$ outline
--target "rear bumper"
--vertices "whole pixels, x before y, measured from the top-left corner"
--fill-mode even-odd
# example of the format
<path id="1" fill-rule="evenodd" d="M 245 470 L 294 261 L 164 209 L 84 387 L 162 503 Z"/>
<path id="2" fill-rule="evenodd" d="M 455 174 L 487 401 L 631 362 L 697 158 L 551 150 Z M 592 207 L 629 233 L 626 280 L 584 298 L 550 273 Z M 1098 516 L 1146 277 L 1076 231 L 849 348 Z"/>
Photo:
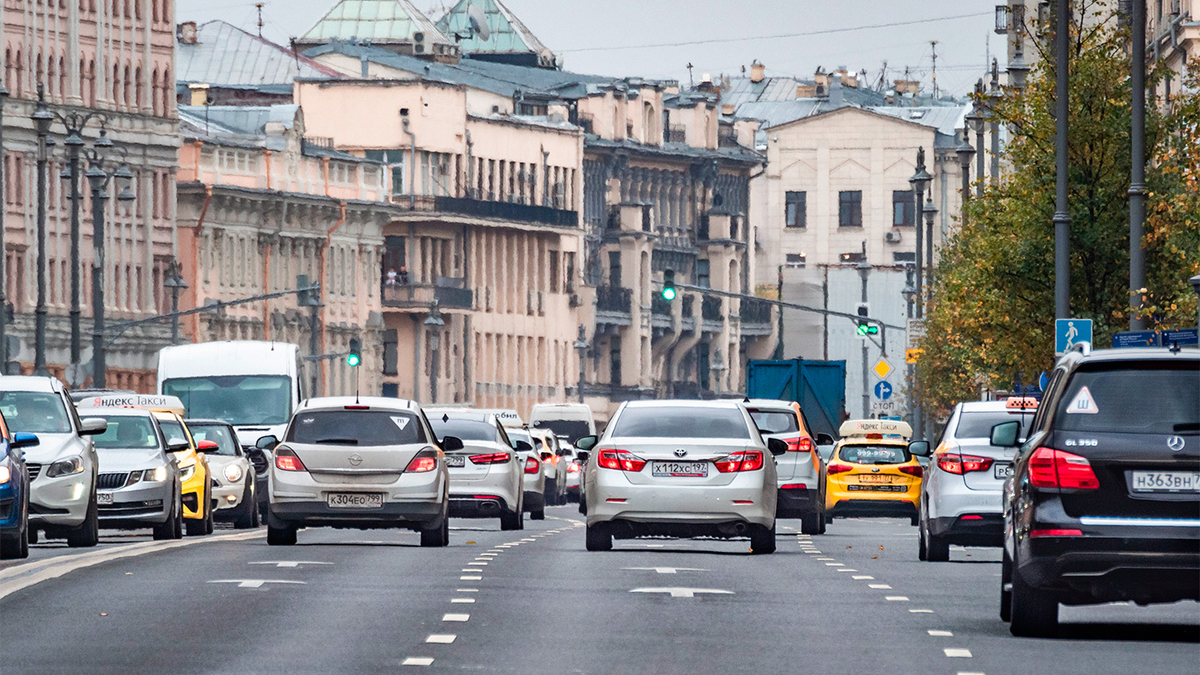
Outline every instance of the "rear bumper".
<path id="1" fill-rule="evenodd" d="M 778 489 L 777 518 L 796 518 L 820 512 L 821 503 L 820 490 L 813 488 Z"/>
<path id="2" fill-rule="evenodd" d="M 928 532 L 934 536 L 945 537 L 952 543 L 965 546 L 1000 546 L 1003 542 L 1003 515 L 996 513 L 981 513 L 955 517 L 930 518 L 926 520 Z"/>
<path id="3" fill-rule="evenodd" d="M 1124 601 L 1149 602 L 1171 602 L 1188 599 L 1200 601 L 1200 540 L 1194 528 L 1189 533 L 1183 528 L 1170 528 L 1173 532 L 1163 532 L 1157 537 L 1134 537 L 1108 533 L 1098 536 L 1089 534 L 1084 526 L 1085 536 L 1061 537 L 1023 538 L 1018 546 L 1017 565 L 1023 580 L 1034 587 L 1058 593 L 1060 601 L 1069 604 L 1086 604 Z"/>
<path id="4" fill-rule="evenodd" d="M 706 485 L 670 486 L 634 484 L 619 472 L 604 470 L 594 492 L 590 486 L 586 493 L 588 525 L 612 521 L 673 526 L 691 525 L 716 527 L 726 523 L 741 522 L 769 527 L 773 526 L 776 516 L 777 487 L 773 478 L 760 471 L 739 473 L 728 484 L 719 486 Z M 691 534 L 679 536 L 700 536 Z"/>
<path id="5" fill-rule="evenodd" d="M 890 517 L 911 517 L 918 514 L 918 509 L 914 502 L 907 500 L 896 500 L 862 499 L 857 498 L 853 499 L 841 499 L 828 508 L 828 514 L 836 516 L 867 516 Z"/>
<path id="6" fill-rule="evenodd" d="M 408 525 L 420 525 L 436 519 L 444 512 L 441 501 L 407 500 L 403 501 L 385 501 L 382 507 L 366 509 L 332 508 L 325 502 L 314 501 L 306 502 L 271 503 L 268 510 L 273 518 L 292 525 L 305 526 L 322 526 L 364 528 L 402 527 Z"/>
<path id="7" fill-rule="evenodd" d="M 457 495 L 451 494 L 450 499 L 449 512 L 452 517 L 463 518 L 494 518 L 511 511 L 512 507 L 507 500 L 500 496 L 476 495 Z"/>

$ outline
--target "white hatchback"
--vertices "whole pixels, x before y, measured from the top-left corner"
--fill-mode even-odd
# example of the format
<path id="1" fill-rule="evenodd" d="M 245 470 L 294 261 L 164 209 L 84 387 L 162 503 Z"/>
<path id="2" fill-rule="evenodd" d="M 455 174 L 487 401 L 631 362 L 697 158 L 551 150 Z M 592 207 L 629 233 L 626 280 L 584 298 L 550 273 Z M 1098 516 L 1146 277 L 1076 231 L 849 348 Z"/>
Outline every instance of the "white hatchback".
<path id="1" fill-rule="evenodd" d="M 775 524 L 778 487 L 774 457 L 788 451 L 785 441 L 763 438 L 741 401 L 632 401 L 621 405 L 601 437 L 587 436 L 579 439 L 576 446 L 585 452 L 586 548 L 590 551 L 611 550 L 613 540 L 640 536 L 750 538 L 753 553 L 773 553 L 775 549 Z"/>
<path id="2" fill-rule="evenodd" d="M 446 447 L 450 481 L 451 516 L 469 518 L 499 518 L 502 530 L 524 530 L 523 508 L 525 463 L 504 428 L 492 412 L 468 410 L 444 410 L 435 411 L 431 423 L 434 431 L 444 439 L 451 437 L 456 438 L 457 451 Z"/>

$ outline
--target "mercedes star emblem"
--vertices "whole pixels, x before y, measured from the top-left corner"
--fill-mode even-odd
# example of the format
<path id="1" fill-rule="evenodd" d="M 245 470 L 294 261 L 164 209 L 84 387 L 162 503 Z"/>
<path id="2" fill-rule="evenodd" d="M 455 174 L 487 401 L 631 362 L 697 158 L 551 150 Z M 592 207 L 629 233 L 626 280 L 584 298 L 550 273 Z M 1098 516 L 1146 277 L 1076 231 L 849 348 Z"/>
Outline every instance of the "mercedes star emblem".
<path id="1" fill-rule="evenodd" d="M 1181 452 L 1187 443 L 1183 437 L 1176 435 L 1168 438 L 1167 444 L 1170 449 L 1175 452 Z"/>
<path id="2" fill-rule="evenodd" d="M 356 467 L 360 465 L 363 461 L 363 457 L 356 453 L 347 458 L 350 464 Z"/>
<path id="3" fill-rule="evenodd" d="M 687 451 L 682 448 L 678 448 L 673 453 L 676 457 L 681 458 L 685 457 L 687 455 Z"/>

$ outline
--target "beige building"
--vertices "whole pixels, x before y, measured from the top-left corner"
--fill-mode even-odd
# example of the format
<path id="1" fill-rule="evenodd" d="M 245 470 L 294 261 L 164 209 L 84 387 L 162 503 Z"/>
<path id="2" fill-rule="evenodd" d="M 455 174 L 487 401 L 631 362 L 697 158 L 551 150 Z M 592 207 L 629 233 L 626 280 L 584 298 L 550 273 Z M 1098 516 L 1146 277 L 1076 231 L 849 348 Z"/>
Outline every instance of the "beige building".
<path id="1" fill-rule="evenodd" d="M 39 83 L 52 110 L 64 114 L 69 108 L 103 114 L 110 139 L 115 143 L 114 157 L 125 157 L 135 176 L 132 188 L 138 198 L 127 208 L 109 200 L 106 221 L 105 303 L 109 326 L 154 315 L 170 307 L 161 280 L 175 252 L 174 221 L 175 215 L 174 182 L 178 143 L 173 70 L 174 26 L 172 0 L 145 0 L 137 2 L 4 2 L 0 9 L 5 55 L 4 85 L 11 94 L 4 111 L 4 292 L 16 315 L 9 332 L 21 341 L 18 353 L 8 355 L 29 373 L 34 360 L 34 315 L 37 303 L 36 140 L 32 119 Z M 50 131 L 56 146 L 50 153 L 47 180 L 46 263 L 47 367 L 62 378 L 70 361 L 69 313 L 71 309 L 70 201 L 68 183 L 59 178 L 64 158 L 64 127 L 56 121 Z M 153 391 L 156 349 L 166 344 L 167 326 L 150 324 L 126 329 L 108 346 L 108 385 Z M 92 232 L 90 201 L 84 194 L 80 242 L 81 304 L 83 321 L 83 363 L 90 359 Z M 82 133 L 89 145 L 98 137 L 99 122 L 94 120 Z"/>

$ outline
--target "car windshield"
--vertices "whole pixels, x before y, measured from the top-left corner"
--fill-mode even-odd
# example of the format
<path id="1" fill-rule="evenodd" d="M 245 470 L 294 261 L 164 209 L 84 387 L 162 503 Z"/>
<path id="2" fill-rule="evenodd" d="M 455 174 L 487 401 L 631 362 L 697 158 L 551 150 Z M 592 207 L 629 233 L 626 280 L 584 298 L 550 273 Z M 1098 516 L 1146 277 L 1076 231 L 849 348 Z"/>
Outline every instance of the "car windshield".
<path id="1" fill-rule="evenodd" d="M 243 376 L 216 376 L 167 379 L 162 384 L 163 393 L 180 397 L 190 417 L 219 419 L 235 425 L 273 425 L 287 423 L 291 413 L 291 379 L 285 376 L 259 375 Z"/>
<path id="2" fill-rule="evenodd" d="M 12 432 L 39 433 L 68 433 L 72 431 L 70 420 L 62 400 L 57 394 L 50 392 L 35 392 L 11 391 L 0 393 L 0 410 Z"/>
<path id="3" fill-rule="evenodd" d="M 748 412 L 761 433 L 770 434 L 786 433 L 799 431 L 796 415 L 791 411 L 752 410 Z"/>
<path id="4" fill-rule="evenodd" d="M 193 438 L 197 444 L 206 440 L 215 442 L 218 446 L 216 451 L 210 450 L 205 452 L 222 456 L 237 456 L 238 444 L 230 427 L 214 424 L 189 424 L 188 428 L 192 432 Z"/>
<path id="5" fill-rule="evenodd" d="M 840 449 L 839 457 L 842 461 L 859 464 L 875 465 L 884 464 L 898 464 L 910 461 L 911 457 L 906 448 L 897 446 L 852 445 L 845 445 Z"/>
<path id="6" fill-rule="evenodd" d="M 1172 435 L 1200 431 L 1197 413 L 1200 408 L 1200 369 L 1194 361 L 1188 363 L 1152 363 L 1122 364 L 1076 371 L 1060 400 L 1053 424 L 1056 430 L 1109 433 L 1134 433 Z"/>
<path id="7" fill-rule="evenodd" d="M 416 416 L 407 412 L 374 410 L 366 411 L 342 410 L 299 412 L 287 431 L 286 441 L 304 444 L 339 444 L 361 446 L 379 446 L 409 444 L 427 442 Z"/>
<path id="8" fill-rule="evenodd" d="M 512 429 L 508 429 L 507 434 L 510 440 L 514 445 L 519 441 L 524 441 L 530 444 L 531 448 L 534 444 L 532 438 L 528 432 L 522 430 Z"/>
<path id="9" fill-rule="evenodd" d="M 685 407 L 673 408 L 661 406 L 627 407 L 619 416 L 612 437 L 697 438 L 750 439 L 749 429 L 739 409 L 720 407 Z"/>
<path id="10" fill-rule="evenodd" d="M 1033 417 L 1032 411 L 1028 413 L 1010 413 L 1003 411 L 976 411 L 972 412 L 963 412 L 960 416 L 952 437 L 959 439 L 990 439 L 992 427 L 997 424 L 1012 421 L 1021 421 L 1020 437 L 1024 438 L 1027 434 L 1030 423 Z"/>
<path id="11" fill-rule="evenodd" d="M 182 441 L 186 441 L 188 437 L 184 429 L 182 424 L 175 420 L 159 420 L 160 427 L 169 444 L 173 442 Z"/>
<path id="12" fill-rule="evenodd" d="M 477 420 L 456 419 L 444 415 L 430 420 L 431 427 L 436 435 L 440 438 L 452 436 L 464 441 L 477 441 L 500 442 L 495 425 L 491 423 Z"/>
<path id="13" fill-rule="evenodd" d="M 533 423 L 534 428 L 545 429 L 550 431 L 560 438 L 564 438 L 573 443 L 580 438 L 591 433 L 590 426 L 586 421 L 582 420 L 544 419 Z"/>
<path id="14" fill-rule="evenodd" d="M 106 432 L 93 436 L 96 450 L 121 449 L 134 449 L 157 448 L 159 443 L 152 421 L 147 417 L 121 415 L 101 417 L 107 421 L 107 427 Z"/>

